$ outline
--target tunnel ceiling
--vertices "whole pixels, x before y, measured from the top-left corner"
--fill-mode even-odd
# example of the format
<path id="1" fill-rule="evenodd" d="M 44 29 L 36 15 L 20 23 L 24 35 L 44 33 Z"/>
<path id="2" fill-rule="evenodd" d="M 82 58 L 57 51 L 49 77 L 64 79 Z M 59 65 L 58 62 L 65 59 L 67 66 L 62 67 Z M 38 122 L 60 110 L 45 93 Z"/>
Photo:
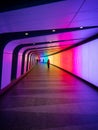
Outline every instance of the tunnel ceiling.
<path id="1" fill-rule="evenodd" d="M 2 1 L 4 2 L 0 1 L 0 12 L 11 11 L 11 10 L 15 10 L 28 7 L 36 6 L 46 4 L 60 1 L 65 1 L 63 0 L 10 0 L 6 1 L 8 0 L 4 0 Z"/>
<path id="2" fill-rule="evenodd" d="M 0 4 L 0 33 L 1 35 L 7 33 L 17 33 L 15 36 L 18 37 L 17 35 L 21 36 L 18 38 L 19 42 L 17 45 L 19 44 L 28 43 L 28 44 L 32 43 L 32 47 L 34 52 L 36 52 L 42 56 L 48 54 L 48 55 L 57 52 L 74 45 L 90 37 L 98 32 L 98 9 L 97 4 L 98 6 L 98 0 L 87 0 L 48 0 L 39 0 L 41 1 L 33 0 L 19 0 L 15 1 L 6 1 L 6 4 L 1 4 L 1 1 Z M 57 29 L 65 29 L 64 31 L 57 32 Z M 45 31 L 46 29 L 46 33 L 41 33 L 41 31 Z M 78 29 L 73 31 L 73 28 L 78 28 Z M 39 35 L 35 34 L 37 30 Z M 70 31 L 66 30 L 71 27 Z M 32 36 L 32 30 L 34 34 Z"/>

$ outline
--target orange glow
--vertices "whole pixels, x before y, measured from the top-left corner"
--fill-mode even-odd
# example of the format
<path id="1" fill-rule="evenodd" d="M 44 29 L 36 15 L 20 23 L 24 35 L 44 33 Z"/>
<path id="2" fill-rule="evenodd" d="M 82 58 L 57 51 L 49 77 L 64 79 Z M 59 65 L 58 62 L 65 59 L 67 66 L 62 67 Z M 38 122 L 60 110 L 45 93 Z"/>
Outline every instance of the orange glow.
<path id="1" fill-rule="evenodd" d="M 73 49 L 67 51 L 54 55 L 49 57 L 50 60 L 52 64 L 56 65 L 71 72 L 73 71 L 74 64 L 73 66 L 74 62 L 74 56 L 73 58 L 74 54 L 74 53 Z"/>

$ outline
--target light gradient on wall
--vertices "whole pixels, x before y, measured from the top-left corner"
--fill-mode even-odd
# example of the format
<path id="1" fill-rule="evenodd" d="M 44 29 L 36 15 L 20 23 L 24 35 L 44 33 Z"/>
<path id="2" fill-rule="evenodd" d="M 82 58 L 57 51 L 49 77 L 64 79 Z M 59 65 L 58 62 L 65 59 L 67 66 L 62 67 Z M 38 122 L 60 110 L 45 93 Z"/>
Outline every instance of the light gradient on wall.
<path id="1" fill-rule="evenodd" d="M 98 48 L 97 50 L 98 46 L 98 40 L 94 40 L 92 41 L 82 45 L 66 51 L 55 55 L 49 56 L 49 60 L 50 59 L 52 64 L 56 65 L 70 72 L 87 81 L 95 85 L 96 86 L 98 86 L 98 59 L 97 61 L 98 57 Z"/>

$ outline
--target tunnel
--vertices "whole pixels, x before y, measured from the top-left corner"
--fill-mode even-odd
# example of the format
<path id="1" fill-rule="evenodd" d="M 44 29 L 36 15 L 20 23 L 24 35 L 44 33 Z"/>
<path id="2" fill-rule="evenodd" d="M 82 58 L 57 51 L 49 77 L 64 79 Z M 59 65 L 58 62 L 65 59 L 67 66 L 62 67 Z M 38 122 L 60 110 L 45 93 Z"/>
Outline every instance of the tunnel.
<path id="1" fill-rule="evenodd" d="M 3 130 L 87 130 L 98 129 L 98 105 L 97 101 L 98 95 L 98 6 L 97 8 L 98 2 L 97 0 L 42 0 L 39 1 L 35 0 L 8 1 L 4 0 L 4 3 L 0 2 L 0 129 Z"/>

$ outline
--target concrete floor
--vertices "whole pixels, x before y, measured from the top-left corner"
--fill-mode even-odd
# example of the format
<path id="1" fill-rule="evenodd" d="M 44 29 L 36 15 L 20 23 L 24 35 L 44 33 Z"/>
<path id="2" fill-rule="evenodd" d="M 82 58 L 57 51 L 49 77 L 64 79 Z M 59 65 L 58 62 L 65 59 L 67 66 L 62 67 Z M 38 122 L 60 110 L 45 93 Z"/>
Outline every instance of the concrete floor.
<path id="1" fill-rule="evenodd" d="M 49 69 L 48 69 L 46 65 L 47 64 L 37 64 L 33 69 L 25 78 L 0 98 L 0 130 L 98 130 L 98 92 L 89 86 L 75 78 L 63 71 L 51 65 Z"/>

